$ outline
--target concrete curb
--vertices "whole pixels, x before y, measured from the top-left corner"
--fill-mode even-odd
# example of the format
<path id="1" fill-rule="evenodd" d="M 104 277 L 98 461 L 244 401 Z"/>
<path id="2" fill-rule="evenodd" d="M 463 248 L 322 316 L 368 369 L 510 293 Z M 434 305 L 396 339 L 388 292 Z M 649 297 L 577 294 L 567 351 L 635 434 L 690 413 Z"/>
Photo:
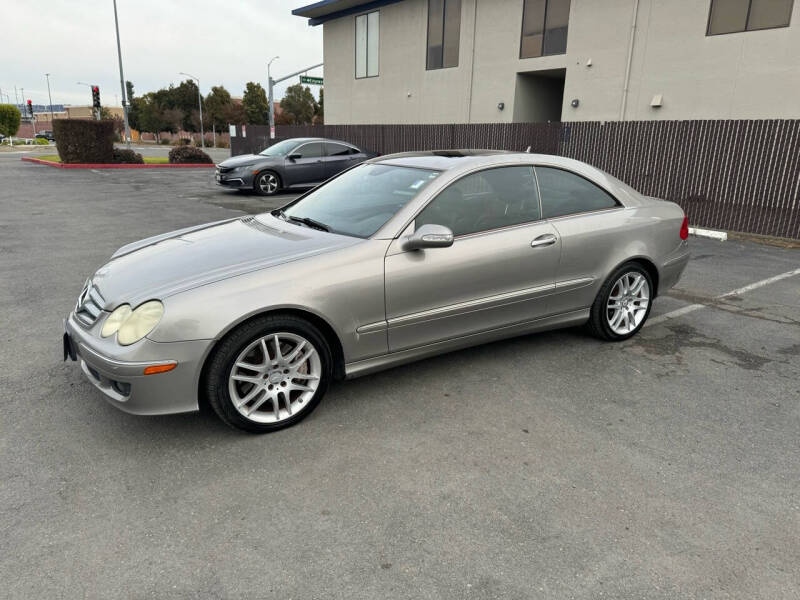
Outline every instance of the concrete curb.
<path id="1" fill-rule="evenodd" d="M 215 163 L 201 163 L 171 164 L 167 163 L 161 164 L 126 164 L 104 163 L 86 163 L 64 164 L 31 157 L 21 157 L 22 161 L 45 165 L 56 168 L 67 169 L 137 169 L 160 168 L 215 168 Z"/>
<path id="2" fill-rule="evenodd" d="M 694 235 L 700 237 L 704 237 L 721 241 L 725 241 L 729 238 L 727 232 L 701 228 L 689 227 L 689 234 Z"/>

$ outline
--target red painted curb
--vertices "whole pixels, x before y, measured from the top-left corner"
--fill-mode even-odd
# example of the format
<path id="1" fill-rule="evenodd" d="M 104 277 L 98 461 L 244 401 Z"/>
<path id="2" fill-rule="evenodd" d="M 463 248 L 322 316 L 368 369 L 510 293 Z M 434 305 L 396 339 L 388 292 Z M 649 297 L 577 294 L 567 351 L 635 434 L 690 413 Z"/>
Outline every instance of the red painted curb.
<path id="1" fill-rule="evenodd" d="M 214 168 L 216 165 L 212 163 L 208 164 L 204 163 L 170 164 L 125 164 L 103 163 L 81 163 L 67 164 L 54 162 L 31 157 L 22 157 L 20 160 L 63 169 L 131 169 L 154 168 Z"/>

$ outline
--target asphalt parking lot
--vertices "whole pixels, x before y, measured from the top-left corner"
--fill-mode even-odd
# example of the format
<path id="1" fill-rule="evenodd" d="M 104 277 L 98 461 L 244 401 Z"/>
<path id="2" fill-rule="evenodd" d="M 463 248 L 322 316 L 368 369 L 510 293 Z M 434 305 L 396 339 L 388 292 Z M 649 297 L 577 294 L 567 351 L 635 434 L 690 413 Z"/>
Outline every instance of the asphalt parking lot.
<path id="1" fill-rule="evenodd" d="M 214 186 L 212 170 L 70 171 L 23 163 L 16 157 L 0 155 L 0 407 L 0 579 L 7 598 L 582 598 L 798 598 L 800 584 L 800 251 L 745 242 L 692 239 L 693 260 L 678 287 L 656 301 L 650 324 L 637 337 L 620 344 L 601 343 L 578 329 L 547 333 L 466 350 L 334 386 L 316 412 L 298 426 L 265 437 L 239 434 L 204 414 L 151 418 L 131 417 L 107 405 L 73 363 L 61 363 L 61 320 L 72 307 L 84 281 L 120 245 L 160 232 L 263 209 L 285 202 L 227 192 Z"/>

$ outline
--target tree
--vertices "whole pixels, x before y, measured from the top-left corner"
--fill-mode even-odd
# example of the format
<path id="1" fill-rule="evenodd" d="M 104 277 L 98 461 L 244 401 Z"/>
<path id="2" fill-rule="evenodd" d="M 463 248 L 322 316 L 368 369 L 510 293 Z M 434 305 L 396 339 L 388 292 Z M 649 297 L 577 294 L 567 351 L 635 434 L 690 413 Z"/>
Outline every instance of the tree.
<path id="1" fill-rule="evenodd" d="M 137 107 L 134 101 L 134 87 L 132 81 L 126 81 L 126 93 L 128 105 L 128 116 L 129 126 L 133 129 L 140 130 L 140 125 L 138 119 Z"/>
<path id="2" fill-rule="evenodd" d="M 224 129 L 230 122 L 227 117 L 232 103 L 231 97 L 228 91 L 222 86 L 213 86 L 210 93 L 206 96 L 204 106 L 204 120 L 207 126 L 214 126 L 218 130 Z"/>
<path id="3" fill-rule="evenodd" d="M 224 119 L 227 124 L 243 124 L 247 122 L 247 117 L 242 102 L 232 102 L 226 109 L 224 115 Z"/>
<path id="4" fill-rule="evenodd" d="M 0 104 L 0 133 L 9 137 L 14 136 L 18 132 L 21 121 L 21 114 L 19 110 L 16 106 L 9 104 Z"/>
<path id="5" fill-rule="evenodd" d="M 311 124 L 317 109 L 317 104 L 315 99 L 308 86 L 303 87 L 300 83 L 288 87 L 284 96 L 280 104 L 282 111 L 290 117 L 293 124 Z"/>
<path id="6" fill-rule="evenodd" d="M 324 124 L 324 88 L 320 87 L 319 100 L 316 106 L 316 110 L 314 116 L 314 123 Z"/>
<path id="7" fill-rule="evenodd" d="M 258 83 L 248 82 L 245 89 L 242 103 L 246 117 L 247 123 L 257 125 L 264 125 L 268 123 L 269 108 L 266 93 L 263 87 Z"/>

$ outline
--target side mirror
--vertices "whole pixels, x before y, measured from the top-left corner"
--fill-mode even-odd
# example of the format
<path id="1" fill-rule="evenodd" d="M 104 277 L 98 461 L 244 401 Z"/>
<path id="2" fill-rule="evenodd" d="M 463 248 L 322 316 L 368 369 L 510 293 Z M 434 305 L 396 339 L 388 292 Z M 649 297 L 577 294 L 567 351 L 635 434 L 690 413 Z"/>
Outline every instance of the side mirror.
<path id="1" fill-rule="evenodd" d="M 302 155 L 298 153 L 288 154 L 287 158 L 292 161 L 302 158 Z"/>
<path id="2" fill-rule="evenodd" d="M 417 229 L 414 233 L 404 238 L 401 246 L 403 250 L 408 251 L 430 248 L 439 248 L 452 246 L 454 239 L 453 232 L 445 226 L 433 224 L 426 224 Z"/>

